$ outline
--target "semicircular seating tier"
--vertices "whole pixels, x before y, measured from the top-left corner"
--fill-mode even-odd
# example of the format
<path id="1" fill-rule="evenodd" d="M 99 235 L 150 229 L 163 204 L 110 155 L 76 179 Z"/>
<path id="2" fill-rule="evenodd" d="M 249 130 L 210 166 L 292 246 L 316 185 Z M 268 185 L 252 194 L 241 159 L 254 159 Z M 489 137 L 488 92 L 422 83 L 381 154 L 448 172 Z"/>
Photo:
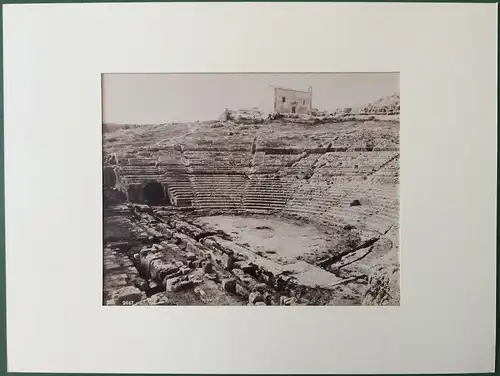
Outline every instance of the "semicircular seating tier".
<path id="1" fill-rule="evenodd" d="M 235 150 L 192 148 L 185 150 L 181 147 L 164 147 L 153 151 L 129 150 L 121 155 L 107 158 L 104 169 L 104 184 L 115 185 L 117 189 L 125 193 L 129 201 L 151 204 L 151 192 L 156 192 L 157 199 L 163 197 L 168 205 L 192 209 L 196 212 L 205 213 L 212 211 L 222 212 L 267 214 L 271 213 L 336 226 L 356 226 L 384 233 L 389 227 L 398 225 L 399 207 L 399 151 L 393 147 L 382 151 L 359 148 L 331 147 L 327 149 L 304 149 L 284 148 L 260 149 L 242 148 Z M 158 183 L 164 193 L 152 188 L 151 183 Z"/>

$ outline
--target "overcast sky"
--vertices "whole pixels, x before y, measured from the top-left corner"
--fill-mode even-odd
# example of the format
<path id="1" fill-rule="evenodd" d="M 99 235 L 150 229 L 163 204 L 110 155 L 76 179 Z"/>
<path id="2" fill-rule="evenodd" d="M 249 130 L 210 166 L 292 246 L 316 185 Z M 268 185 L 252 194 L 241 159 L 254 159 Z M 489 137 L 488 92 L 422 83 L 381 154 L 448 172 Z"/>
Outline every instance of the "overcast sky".
<path id="1" fill-rule="evenodd" d="M 338 108 L 362 105 L 376 100 L 382 97 L 399 92 L 399 73 L 285 74 L 271 74 L 108 74 L 103 76 L 103 122 L 125 124 L 151 124 L 171 122 L 214 120 L 218 118 L 226 108 L 232 109 L 247 108 L 257 106 L 265 113 L 272 111 L 273 103 L 272 85 L 306 91 L 310 85 L 313 89 L 313 108 L 332 111 Z"/>

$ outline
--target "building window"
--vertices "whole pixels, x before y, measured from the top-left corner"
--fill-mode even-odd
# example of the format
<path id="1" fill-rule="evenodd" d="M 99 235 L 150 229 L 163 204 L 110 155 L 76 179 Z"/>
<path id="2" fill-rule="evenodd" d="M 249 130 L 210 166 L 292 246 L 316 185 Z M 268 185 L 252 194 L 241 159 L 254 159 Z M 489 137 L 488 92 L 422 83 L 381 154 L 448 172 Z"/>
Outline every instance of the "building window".
<path id="1" fill-rule="evenodd" d="M 302 104 L 305 105 L 306 104 L 306 100 L 302 100 Z"/>
<path id="2" fill-rule="evenodd" d="M 285 103 L 286 102 L 286 98 L 284 97 L 282 97 L 282 102 Z"/>

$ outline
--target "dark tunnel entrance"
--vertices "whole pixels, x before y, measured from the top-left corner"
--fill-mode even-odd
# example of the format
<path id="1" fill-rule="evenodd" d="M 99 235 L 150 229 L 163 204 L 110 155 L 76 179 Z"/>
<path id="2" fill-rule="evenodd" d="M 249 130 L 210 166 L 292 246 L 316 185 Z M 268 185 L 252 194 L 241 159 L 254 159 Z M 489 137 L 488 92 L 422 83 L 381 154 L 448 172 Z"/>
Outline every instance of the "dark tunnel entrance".
<path id="1" fill-rule="evenodd" d="M 104 167 L 103 172 L 103 182 L 105 187 L 113 187 L 115 186 L 117 181 L 116 176 L 115 170 L 111 167 Z"/>
<path id="2" fill-rule="evenodd" d="M 168 197 L 165 193 L 165 191 L 163 187 L 160 183 L 156 182 L 150 182 L 144 186 L 143 191 L 143 198 L 145 203 L 151 205 L 171 205 Z"/>

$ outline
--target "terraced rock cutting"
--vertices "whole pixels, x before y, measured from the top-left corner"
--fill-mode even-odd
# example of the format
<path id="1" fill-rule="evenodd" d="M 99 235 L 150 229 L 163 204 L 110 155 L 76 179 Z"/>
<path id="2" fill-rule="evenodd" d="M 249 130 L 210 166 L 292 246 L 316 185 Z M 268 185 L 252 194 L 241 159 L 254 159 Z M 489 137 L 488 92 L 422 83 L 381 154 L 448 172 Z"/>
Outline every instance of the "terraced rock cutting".
<path id="1" fill-rule="evenodd" d="M 399 95 L 396 103 L 387 98 L 356 113 L 371 115 L 369 119 L 328 116 L 318 122 L 282 117 L 270 117 L 253 122 L 248 116 L 240 123 L 230 116 L 218 121 L 121 128 L 104 134 L 103 190 L 104 204 L 103 305 L 229 305 L 275 306 L 304 305 L 399 305 L 399 119 L 385 117 L 399 115 Z"/>

